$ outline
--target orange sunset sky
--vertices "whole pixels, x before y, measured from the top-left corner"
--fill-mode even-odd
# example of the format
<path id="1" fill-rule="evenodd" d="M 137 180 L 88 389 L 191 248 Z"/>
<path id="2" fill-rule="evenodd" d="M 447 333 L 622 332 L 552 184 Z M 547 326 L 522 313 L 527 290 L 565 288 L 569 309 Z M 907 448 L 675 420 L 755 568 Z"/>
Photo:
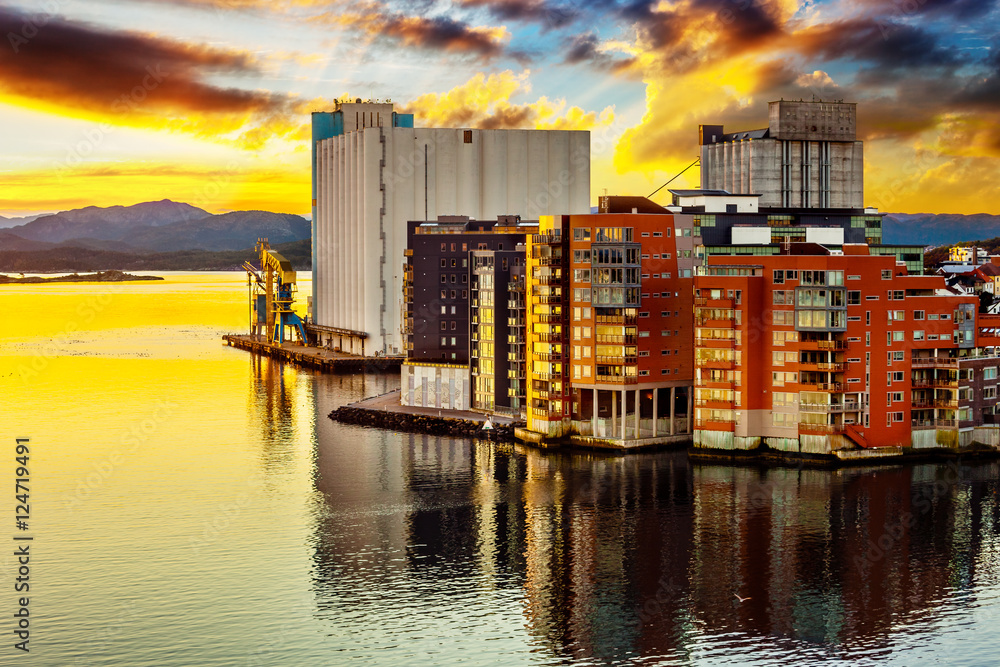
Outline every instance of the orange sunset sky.
<path id="1" fill-rule="evenodd" d="M 337 96 L 391 98 L 400 110 L 414 113 L 416 126 L 589 129 L 592 134 L 592 194 L 648 194 L 697 158 L 696 137 L 699 123 L 724 123 L 731 131 L 767 126 L 767 102 L 781 98 L 857 101 L 859 132 L 866 145 L 865 203 L 889 212 L 995 213 L 1000 177 L 1000 13 L 995 0 L 857 0 L 818 2 L 787 0 L 695 0 L 588 3 L 535 0 L 378 1 L 262 0 L 38 0 L 0 6 L 0 214 L 8 217 L 94 205 L 105 206 L 169 198 L 217 212 L 244 208 L 308 214 L 310 209 L 309 111 L 328 109 Z M 697 168 L 673 184 L 697 187 Z"/>

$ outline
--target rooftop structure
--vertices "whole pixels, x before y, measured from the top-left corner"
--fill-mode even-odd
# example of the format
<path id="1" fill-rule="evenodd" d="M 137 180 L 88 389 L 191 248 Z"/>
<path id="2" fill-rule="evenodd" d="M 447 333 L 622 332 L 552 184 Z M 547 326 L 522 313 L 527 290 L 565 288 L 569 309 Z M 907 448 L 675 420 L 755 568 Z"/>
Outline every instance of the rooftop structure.
<path id="1" fill-rule="evenodd" d="M 699 125 L 699 142 L 701 149 L 701 188 L 708 190 L 724 190 L 731 194 L 761 194 L 760 206 L 812 208 L 863 208 L 863 143 L 856 138 L 856 103 L 781 101 L 769 102 L 768 128 L 726 133 L 722 125 Z"/>

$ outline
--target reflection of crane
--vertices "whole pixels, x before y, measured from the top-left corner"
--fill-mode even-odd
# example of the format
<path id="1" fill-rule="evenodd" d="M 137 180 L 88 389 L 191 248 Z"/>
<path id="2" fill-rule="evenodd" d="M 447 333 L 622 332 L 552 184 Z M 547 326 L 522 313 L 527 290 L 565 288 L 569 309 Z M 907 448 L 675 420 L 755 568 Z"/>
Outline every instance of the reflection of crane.
<path id="1" fill-rule="evenodd" d="M 285 327 L 290 326 L 297 332 L 303 345 L 307 339 L 303 323 L 297 314 L 292 311 L 293 294 L 296 290 L 296 273 L 292 268 L 291 263 L 280 254 L 270 249 L 267 238 L 259 238 L 255 248 L 259 255 L 261 268 L 260 273 L 250 262 L 244 262 L 244 268 L 248 274 L 248 280 L 251 290 L 251 326 L 254 333 L 259 333 L 260 327 L 265 327 L 268 343 L 284 343 Z"/>

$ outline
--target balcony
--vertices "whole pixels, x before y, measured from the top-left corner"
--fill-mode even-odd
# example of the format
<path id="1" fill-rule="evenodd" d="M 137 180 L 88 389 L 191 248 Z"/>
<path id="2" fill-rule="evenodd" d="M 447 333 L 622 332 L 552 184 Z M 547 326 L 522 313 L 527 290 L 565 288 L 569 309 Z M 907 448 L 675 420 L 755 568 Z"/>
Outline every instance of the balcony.
<path id="1" fill-rule="evenodd" d="M 535 303 L 544 304 L 557 304 L 561 303 L 563 299 L 561 295 L 533 295 L 532 298 Z"/>
<path id="2" fill-rule="evenodd" d="M 848 402 L 844 403 L 799 403 L 800 411 L 805 412 L 835 413 L 852 412 L 860 411 L 862 408 L 861 404 L 856 402 Z"/>
<path id="3" fill-rule="evenodd" d="M 408 257 L 412 257 L 414 254 L 414 250 L 412 249 L 405 249 L 404 252 L 404 256 Z"/>
<path id="4" fill-rule="evenodd" d="M 926 368 L 930 367 L 951 368 L 958 368 L 959 358 L 943 357 L 913 357 L 910 364 L 914 368 Z"/>
<path id="5" fill-rule="evenodd" d="M 595 379 L 597 383 L 620 384 L 633 384 L 637 382 L 637 376 L 603 375 L 596 375 Z"/>
<path id="6" fill-rule="evenodd" d="M 614 344 L 637 345 L 638 336 L 610 335 L 596 335 L 596 342 L 599 344 Z"/>
<path id="7" fill-rule="evenodd" d="M 911 386 L 914 388 L 935 388 L 939 387 L 944 388 L 957 388 L 959 385 L 957 378 L 956 380 L 941 378 L 919 378 L 911 380 Z"/>
<path id="8" fill-rule="evenodd" d="M 550 275 L 542 275 L 535 277 L 536 282 L 540 285 L 562 285 L 562 280 L 561 276 L 557 275 Z"/>
<path id="9" fill-rule="evenodd" d="M 957 410 L 959 406 L 958 398 L 953 399 L 943 399 L 921 400 L 915 400 L 911 402 L 911 409 L 948 409 Z"/>
<path id="10" fill-rule="evenodd" d="M 799 345 L 799 349 L 806 350 L 816 350 L 831 351 L 846 350 L 848 346 L 846 341 L 834 340 L 835 341 L 825 340 L 800 340 Z"/>
<path id="11" fill-rule="evenodd" d="M 735 369 L 736 365 L 734 360 L 712 359 L 708 359 L 704 360 L 696 359 L 695 366 L 704 369 L 727 370 Z"/>
<path id="12" fill-rule="evenodd" d="M 536 322 L 549 324 L 554 323 L 561 323 L 564 319 L 562 314 L 534 314 L 533 317 Z"/>
<path id="13" fill-rule="evenodd" d="M 553 353 L 549 352 L 547 353 L 533 353 L 534 357 L 539 360 L 552 362 L 553 361 L 563 361 L 564 357 L 562 352 Z"/>
<path id="14" fill-rule="evenodd" d="M 800 369 L 806 371 L 812 370 L 826 372 L 840 372 L 845 370 L 846 364 L 838 362 L 821 362 L 799 361 Z"/>
<path id="15" fill-rule="evenodd" d="M 700 346 L 717 347 L 723 347 L 730 348 L 735 345 L 735 338 L 695 338 L 695 344 Z"/>
<path id="16" fill-rule="evenodd" d="M 637 363 L 637 356 L 633 355 L 624 355 L 620 356 L 596 356 L 596 363 L 615 365 L 633 365 Z"/>
<path id="17" fill-rule="evenodd" d="M 698 297 L 694 299 L 694 305 L 699 306 L 704 306 L 709 304 L 716 305 L 720 307 L 731 307 L 734 303 L 733 299 L 727 298 L 722 298 Z"/>
<path id="18" fill-rule="evenodd" d="M 637 322 L 637 316 L 627 315 L 597 315 L 594 322 L 598 325 L 635 325 Z"/>
<path id="19" fill-rule="evenodd" d="M 844 384 L 839 382 L 827 383 L 804 382 L 804 381 L 799 383 L 803 388 L 818 391 L 839 392 L 844 391 Z"/>
<path id="20" fill-rule="evenodd" d="M 697 399 L 693 402 L 695 406 L 700 407 L 716 409 L 733 409 L 737 407 L 733 400 L 721 399 Z"/>
<path id="21" fill-rule="evenodd" d="M 562 263 L 562 257 L 555 257 L 549 256 L 547 257 L 540 257 L 535 259 L 536 263 L 541 266 L 560 266 Z"/>
<path id="22" fill-rule="evenodd" d="M 535 338 L 541 342 L 561 342 L 563 339 L 563 333 L 541 333 L 539 334 L 535 334 Z"/>
<path id="23" fill-rule="evenodd" d="M 733 430 L 735 423 L 734 421 L 721 419 L 696 419 L 694 423 L 695 428 L 707 428 L 711 430 Z"/>
<path id="24" fill-rule="evenodd" d="M 921 429 L 946 428 L 955 428 L 959 425 L 957 420 L 940 419 L 936 420 L 932 419 L 926 420 L 911 420 L 911 428 L 920 430 Z"/>

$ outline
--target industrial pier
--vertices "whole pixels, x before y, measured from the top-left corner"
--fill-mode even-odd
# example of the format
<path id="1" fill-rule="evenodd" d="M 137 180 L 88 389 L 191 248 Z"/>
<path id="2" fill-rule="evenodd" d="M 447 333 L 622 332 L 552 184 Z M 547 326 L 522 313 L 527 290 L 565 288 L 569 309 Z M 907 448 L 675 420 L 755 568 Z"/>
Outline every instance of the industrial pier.
<path id="1" fill-rule="evenodd" d="M 247 262 L 243 264 L 248 276 L 248 300 L 250 320 L 250 333 L 245 335 L 223 335 L 226 344 L 256 354 L 328 372 L 398 372 L 404 356 L 364 356 L 366 332 L 318 326 L 302 320 L 292 308 L 296 289 L 296 274 L 289 261 L 270 247 L 267 238 L 259 238 L 256 247 L 259 257 L 260 269 Z M 353 351 L 359 345 L 361 355 L 341 351 L 347 346 Z M 325 346 L 316 344 L 325 336 L 328 342 Z"/>
<path id="2" fill-rule="evenodd" d="M 398 372 L 404 358 L 400 356 L 376 357 L 368 357 L 334 351 L 323 348 L 307 346 L 297 343 L 287 343 L 268 342 L 263 336 L 247 335 L 224 335 L 223 339 L 227 345 L 256 354 L 328 372 Z"/>

